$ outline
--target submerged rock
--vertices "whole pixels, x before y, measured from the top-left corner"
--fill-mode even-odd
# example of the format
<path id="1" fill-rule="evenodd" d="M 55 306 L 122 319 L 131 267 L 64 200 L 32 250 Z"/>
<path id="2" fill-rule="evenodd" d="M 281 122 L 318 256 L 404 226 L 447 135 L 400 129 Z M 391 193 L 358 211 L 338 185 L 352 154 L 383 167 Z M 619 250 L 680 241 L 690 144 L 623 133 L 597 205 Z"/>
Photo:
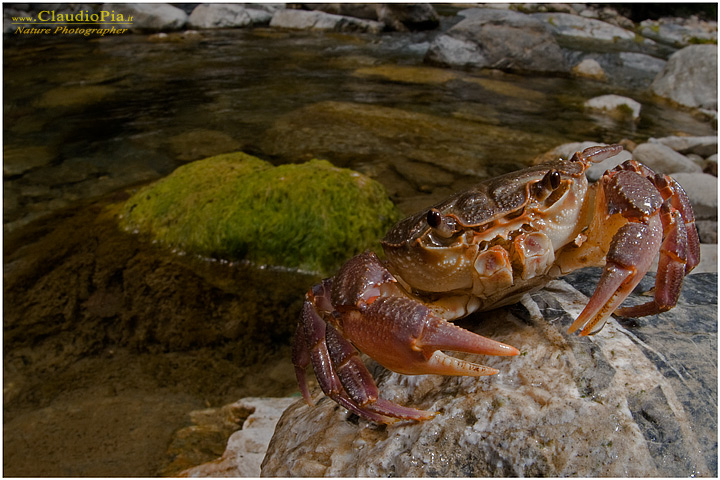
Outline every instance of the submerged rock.
<path id="1" fill-rule="evenodd" d="M 262 148 L 268 154 L 294 159 L 304 159 L 319 156 L 339 161 L 365 159 L 375 162 L 382 161 L 392 165 L 398 157 L 429 164 L 455 173 L 485 177 L 496 175 L 529 164 L 527 153 L 530 144 L 540 151 L 550 147 L 556 140 L 542 135 L 484 123 L 421 113 L 396 108 L 358 103 L 326 101 L 304 107 L 279 118 L 263 139 Z M 497 158 L 503 158 L 516 163 L 498 164 Z M 481 81 L 476 88 L 488 86 Z"/>
<path id="2" fill-rule="evenodd" d="M 316 390 L 312 408 L 300 400 L 286 410 L 277 427 L 261 469 L 263 476 L 443 476 L 708 476 L 717 475 L 717 401 L 716 378 L 717 321 L 716 274 L 700 274 L 687 277 L 678 307 L 669 312 L 643 319 L 611 319 L 602 332 L 590 338 L 566 334 L 566 330 L 587 302 L 585 295 L 594 288 L 601 270 L 592 268 L 570 276 L 569 283 L 582 286 L 583 294 L 563 280 L 553 281 L 545 289 L 526 297 L 520 304 L 478 315 L 462 322 L 464 327 L 518 347 L 522 353 L 516 357 L 483 357 L 481 362 L 501 370 L 498 375 L 484 378 L 398 375 L 371 363 L 383 397 L 402 404 L 439 412 L 432 420 L 420 423 L 403 422 L 381 427 L 355 417 Z M 651 275 L 640 284 L 643 290 L 650 288 L 654 279 Z M 631 302 L 646 301 L 636 297 Z"/>
<path id="3" fill-rule="evenodd" d="M 122 224 L 126 229 L 148 234 L 162 245 L 189 253 L 221 259 L 247 260 L 260 265 L 273 265 L 315 272 L 331 273 L 346 259 L 366 249 L 377 247 L 377 241 L 401 216 L 380 184 L 357 172 L 332 166 L 329 162 L 319 160 L 275 167 L 257 158 L 239 152 L 207 158 L 181 167 L 167 177 L 141 190 L 125 203 Z"/>

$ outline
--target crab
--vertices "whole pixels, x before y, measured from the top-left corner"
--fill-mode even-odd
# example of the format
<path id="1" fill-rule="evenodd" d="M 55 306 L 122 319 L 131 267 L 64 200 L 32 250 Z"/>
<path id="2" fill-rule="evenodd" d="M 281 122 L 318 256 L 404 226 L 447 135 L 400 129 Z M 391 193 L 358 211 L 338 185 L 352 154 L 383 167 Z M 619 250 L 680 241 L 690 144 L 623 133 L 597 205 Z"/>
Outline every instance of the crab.
<path id="1" fill-rule="evenodd" d="M 635 317 L 665 312 L 676 305 L 684 277 L 699 263 L 699 241 L 692 208 L 685 192 L 672 177 L 656 173 L 641 163 L 629 159 L 589 185 L 584 172 L 593 164 L 621 153 L 622 145 L 595 146 L 576 153 L 568 160 L 561 159 L 490 179 L 395 224 L 381 242 L 387 260 L 383 263 L 373 251 L 360 254 L 347 261 L 334 277 L 323 280 L 306 294 L 293 346 L 293 362 L 301 392 L 308 405 L 312 405 L 305 372 L 311 363 L 322 392 L 347 410 L 370 421 L 384 424 L 402 420 L 422 421 L 433 417 L 436 413 L 400 405 L 382 398 L 375 381 L 360 356 L 361 351 L 386 368 L 402 374 L 425 374 L 481 376 L 497 374 L 498 370 L 449 355 L 443 351 L 488 355 L 518 355 L 518 349 L 457 327 L 451 321 L 472 313 L 514 303 L 524 294 L 542 287 L 550 280 L 586 266 L 604 266 L 600 280 L 586 307 L 569 328 L 569 333 L 594 334 L 600 331 L 611 314 Z M 617 308 L 648 271 L 655 257 L 659 257 L 653 299 L 641 305 Z"/>

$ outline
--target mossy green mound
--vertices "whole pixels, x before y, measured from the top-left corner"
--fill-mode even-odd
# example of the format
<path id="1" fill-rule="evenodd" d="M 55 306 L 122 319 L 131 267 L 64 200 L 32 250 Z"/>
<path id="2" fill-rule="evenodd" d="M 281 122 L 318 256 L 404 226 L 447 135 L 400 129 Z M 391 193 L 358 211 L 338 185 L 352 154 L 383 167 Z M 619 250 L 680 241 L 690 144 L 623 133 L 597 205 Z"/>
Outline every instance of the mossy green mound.
<path id="1" fill-rule="evenodd" d="M 139 191 L 124 204 L 121 224 L 127 229 L 146 233 L 163 245 L 190 253 L 231 260 L 246 259 L 259 264 L 282 266 L 331 275 L 344 260 L 361 251 L 378 248 L 378 240 L 402 216 L 379 183 L 352 170 L 338 168 L 323 160 L 312 160 L 303 164 L 289 164 L 275 167 L 264 161 L 242 153 L 232 153 L 207 158 L 181 167 L 167 177 Z"/>

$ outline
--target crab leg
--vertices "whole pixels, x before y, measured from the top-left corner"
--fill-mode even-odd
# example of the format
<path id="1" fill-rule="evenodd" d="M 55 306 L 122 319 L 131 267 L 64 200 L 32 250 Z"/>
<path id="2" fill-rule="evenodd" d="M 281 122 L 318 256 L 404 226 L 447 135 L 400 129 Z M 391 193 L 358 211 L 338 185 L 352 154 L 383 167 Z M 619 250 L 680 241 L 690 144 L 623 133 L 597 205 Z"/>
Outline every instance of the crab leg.
<path id="1" fill-rule="evenodd" d="M 646 166 L 640 163 L 633 161 L 628 161 L 616 168 L 624 169 L 634 171 L 645 175 L 656 187 L 662 196 L 663 200 L 670 200 L 671 206 L 679 212 L 685 225 L 686 235 L 686 255 L 685 276 L 698 265 L 700 254 L 700 244 L 695 222 L 694 213 L 689 199 L 686 193 L 680 184 L 670 176 L 656 173 Z"/>
<path id="2" fill-rule="evenodd" d="M 572 333 L 582 326 L 581 336 L 595 333 L 603 327 L 607 319 L 630 293 L 649 269 L 654 258 L 660 248 L 662 240 L 662 226 L 659 217 L 650 217 L 647 224 L 636 222 L 627 223 L 617 231 L 612 240 L 603 273 L 596 289 L 585 308 L 567 331 Z"/>
<path id="3" fill-rule="evenodd" d="M 667 311 L 677 304 L 682 284 L 685 274 L 687 259 L 687 235 L 681 213 L 675 210 L 671 212 L 669 203 L 663 203 L 661 218 L 666 236 L 661 247 L 653 300 L 644 304 L 617 309 L 617 314 L 625 316 L 638 317 Z"/>
<path id="4" fill-rule="evenodd" d="M 334 369 L 326 341 L 326 323 L 319 315 L 310 301 L 306 301 L 303 308 L 301 322 L 298 328 L 303 330 L 296 342 L 302 345 L 294 350 L 293 361 L 295 365 L 296 373 L 304 399 L 311 406 L 310 396 L 307 387 L 305 375 L 305 369 L 307 365 L 307 357 L 311 361 L 319 384 L 324 393 L 339 404 L 358 415 L 378 423 L 389 423 L 393 420 L 383 415 L 375 413 L 359 405 L 349 397 Z M 310 355 L 305 354 L 295 355 L 295 351 L 300 349 L 305 346 Z"/>
<path id="5" fill-rule="evenodd" d="M 433 417 L 435 413 L 402 406 L 378 397 L 379 391 L 371 375 L 360 358 L 356 349 L 331 326 L 327 324 L 326 331 L 326 342 L 335 371 L 347 394 L 347 398 L 354 406 L 351 410 L 366 418 L 376 421 L 377 414 L 387 417 L 415 420 L 425 420 Z M 382 423 L 389 423 L 392 419 L 388 418 Z"/>

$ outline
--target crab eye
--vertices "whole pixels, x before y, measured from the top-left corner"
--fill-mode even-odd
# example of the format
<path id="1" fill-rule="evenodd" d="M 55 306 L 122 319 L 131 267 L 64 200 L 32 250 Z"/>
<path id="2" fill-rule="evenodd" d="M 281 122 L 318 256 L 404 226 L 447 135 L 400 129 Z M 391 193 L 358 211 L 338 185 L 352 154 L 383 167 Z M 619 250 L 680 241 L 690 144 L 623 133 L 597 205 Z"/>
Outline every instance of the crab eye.
<path id="1" fill-rule="evenodd" d="M 551 170 L 546 176 L 547 177 L 549 176 L 548 182 L 553 190 L 557 189 L 560 185 L 561 176 L 559 172 L 555 170 Z"/>
<path id="2" fill-rule="evenodd" d="M 428 211 L 427 217 L 427 221 L 428 225 L 432 228 L 437 228 L 442 222 L 442 214 L 436 209 L 432 209 Z"/>
<path id="3" fill-rule="evenodd" d="M 561 174 L 556 170 L 549 170 L 543 177 L 543 178 L 534 185 L 534 193 L 536 198 L 541 201 L 545 200 L 550 194 L 560 186 L 561 182 Z"/>
<path id="4" fill-rule="evenodd" d="M 450 238 L 455 232 L 455 221 L 453 218 L 445 216 L 438 210 L 433 208 L 434 209 L 429 210 L 427 216 L 427 223 L 437 234 L 444 238 Z"/>

